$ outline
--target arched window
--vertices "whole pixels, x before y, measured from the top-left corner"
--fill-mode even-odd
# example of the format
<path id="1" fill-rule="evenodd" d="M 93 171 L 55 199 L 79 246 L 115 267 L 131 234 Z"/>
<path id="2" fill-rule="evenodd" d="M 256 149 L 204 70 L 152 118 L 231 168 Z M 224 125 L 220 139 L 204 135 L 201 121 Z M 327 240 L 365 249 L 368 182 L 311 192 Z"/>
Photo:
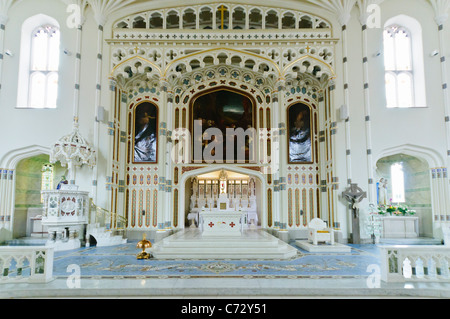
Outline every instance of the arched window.
<path id="1" fill-rule="evenodd" d="M 60 37 L 59 30 L 55 26 L 46 25 L 38 28 L 32 35 L 31 59 L 29 93 L 29 106 L 35 108 L 56 108 L 58 84 L 59 50 Z"/>
<path id="2" fill-rule="evenodd" d="M 387 107 L 412 107 L 414 102 L 413 93 L 413 68 L 412 63 L 411 36 L 409 31 L 402 27 L 393 24 L 384 30 L 385 61 L 386 93 L 390 92 L 387 96 Z"/>
<path id="3" fill-rule="evenodd" d="M 383 36 L 384 50 L 385 80 L 386 104 L 388 108 L 393 108 L 397 107 L 401 108 L 418 107 L 426 105 L 422 41 L 421 28 L 419 23 L 415 20 L 406 16 L 399 16 L 389 20 L 386 24 Z"/>
<path id="4" fill-rule="evenodd" d="M 60 54 L 60 32 L 58 23 L 53 19 L 44 15 L 37 15 L 25 21 L 22 28 L 22 35 L 18 91 L 18 107 L 35 108 L 56 108 L 57 104 Z"/>

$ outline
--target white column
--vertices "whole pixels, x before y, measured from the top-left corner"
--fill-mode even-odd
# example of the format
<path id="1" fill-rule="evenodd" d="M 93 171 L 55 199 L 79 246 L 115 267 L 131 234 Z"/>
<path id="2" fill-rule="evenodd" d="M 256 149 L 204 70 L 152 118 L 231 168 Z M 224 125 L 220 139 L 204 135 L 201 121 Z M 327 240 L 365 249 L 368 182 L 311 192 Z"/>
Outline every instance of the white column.
<path id="1" fill-rule="evenodd" d="M 362 38 L 363 60 L 363 72 L 364 82 L 363 86 L 364 92 L 365 125 L 366 145 L 366 156 L 368 180 L 368 197 L 369 203 L 373 203 L 376 204 L 377 197 L 376 196 L 376 182 L 374 179 L 374 169 L 372 151 L 372 142 L 371 119 L 371 107 L 369 78 L 369 69 L 368 46 L 368 39 L 367 14 L 363 14 L 365 10 L 363 9 L 363 13 L 361 13 L 360 20 L 362 27 Z M 367 5 L 362 8 L 364 8 L 368 5 Z M 367 7 L 365 11 L 367 11 Z"/>
<path id="2" fill-rule="evenodd" d="M 171 156 L 172 144 L 171 140 L 171 136 L 173 129 L 172 119 L 173 113 L 173 92 L 168 91 L 166 96 L 167 98 L 167 103 L 166 107 L 167 111 L 167 130 L 166 143 L 167 143 L 165 152 L 166 156 L 166 178 L 170 178 L 167 186 L 166 203 L 167 210 L 166 215 L 166 229 L 172 229 L 175 221 L 172 220 L 173 212 L 173 195 L 174 184 L 172 176 L 173 176 L 173 164 Z"/>
<path id="3" fill-rule="evenodd" d="M 8 187 L 7 178 L 7 170 L 5 169 L 0 169 L 0 221 L 0 229 L 4 228 L 6 212 L 7 212 L 6 207 L 8 200 L 6 200 L 6 191 Z"/>
<path id="4" fill-rule="evenodd" d="M 347 184 L 351 185 L 352 179 L 351 146 L 350 123 L 350 98 L 349 85 L 348 81 L 349 77 L 348 72 L 348 58 L 347 35 L 347 26 L 345 23 L 342 27 L 342 36 L 343 58 L 343 70 L 344 92 L 344 105 L 346 108 L 348 116 L 345 120 L 345 134 L 346 156 L 347 178 Z"/>
<path id="5" fill-rule="evenodd" d="M 287 155 L 287 117 L 285 101 L 285 82 L 283 78 L 277 82 L 278 98 L 279 128 L 279 194 L 280 204 L 279 202 L 280 214 L 279 218 L 280 224 L 280 231 L 287 231 L 288 221 L 288 213 L 287 204 L 288 200 L 287 195 L 287 183 L 286 179 L 287 173 L 287 164 L 288 160 Z"/>
<path id="6" fill-rule="evenodd" d="M 115 111 L 114 109 L 116 104 L 116 83 L 115 79 L 111 78 L 109 80 L 109 102 L 110 107 L 108 112 L 110 117 L 108 123 L 108 154 L 106 172 L 107 180 L 111 179 L 107 188 L 108 193 L 110 198 L 112 198 L 114 191 L 113 187 L 118 187 L 119 181 L 115 180 L 115 182 L 113 185 L 112 181 L 114 173 L 113 166 L 113 162 L 115 147 L 116 145 L 120 145 L 120 131 L 118 137 L 119 141 L 114 145 L 114 137 L 116 134 L 116 125 L 118 125 L 120 119 L 117 119 L 114 117 Z M 112 212 L 111 201 L 110 199 L 106 204 L 107 209 Z M 117 101 L 119 108 L 120 106 L 120 101 Z M 119 159 L 116 160 L 119 162 Z"/>
<path id="7" fill-rule="evenodd" d="M 81 59 L 82 34 L 83 22 L 81 22 L 77 29 L 76 49 L 75 60 L 75 75 L 74 86 L 73 109 L 73 124 L 74 128 L 78 128 L 79 124 L 79 110 L 80 88 Z M 69 164 L 70 165 L 69 169 L 69 173 L 68 177 L 70 184 L 76 184 L 76 166 Z"/>
<path id="8" fill-rule="evenodd" d="M 160 80 L 161 103 L 159 106 L 159 123 L 158 146 L 158 171 L 159 183 L 158 192 L 157 215 L 158 232 L 164 232 L 166 227 L 168 208 L 166 205 L 167 201 L 167 180 L 168 176 L 166 174 L 166 154 L 167 132 L 167 98 L 168 84 L 164 79 Z"/>
<path id="9" fill-rule="evenodd" d="M 272 195 L 272 210 L 273 228 L 277 230 L 280 228 L 280 211 L 279 207 L 280 199 L 279 185 L 280 173 L 280 167 L 278 166 L 275 172 L 271 171 L 272 177 L 273 190 Z M 272 114 L 274 127 L 276 132 L 273 137 L 272 143 L 276 143 L 280 144 L 279 127 L 280 120 L 279 117 L 279 111 L 280 107 L 279 102 L 279 95 L 277 91 L 272 93 Z M 281 154 L 279 151 L 278 158 L 279 163 L 280 159 L 279 155 Z M 275 151 L 273 146 L 272 148 L 272 153 Z"/>
<path id="10" fill-rule="evenodd" d="M 96 78 L 95 99 L 94 108 L 97 115 L 98 110 L 101 105 L 101 92 L 102 68 L 103 62 L 102 64 L 103 55 L 102 57 L 103 49 L 103 22 L 98 21 L 97 42 L 97 53 L 96 74 Z M 94 139 L 93 144 L 95 151 L 96 149 L 97 165 L 93 168 L 92 181 L 92 198 L 95 204 L 97 201 L 98 174 L 98 169 L 99 161 L 98 163 L 99 145 L 99 123 L 95 117 L 94 122 Z"/>
<path id="11" fill-rule="evenodd" d="M 7 18 L 7 17 L 0 12 L 0 92 L 1 94 L 2 84 L 2 73 L 4 57 L 4 39 L 6 24 L 8 19 Z"/>
<path id="12" fill-rule="evenodd" d="M 447 146 L 447 168 L 442 168 L 444 169 L 445 175 L 443 171 L 444 189 L 445 195 L 443 199 L 444 200 L 441 205 L 443 205 L 443 213 L 446 215 L 450 213 L 449 201 L 449 194 L 448 189 L 450 180 L 449 180 L 446 172 L 448 167 L 450 167 L 450 99 L 448 78 L 447 77 L 448 73 L 446 52 L 446 48 L 445 44 L 447 39 L 444 38 L 444 22 L 447 21 L 447 18 L 437 18 L 436 20 L 438 24 L 440 53 L 441 74 L 442 82 L 442 87 L 444 107 L 445 119 L 444 117 L 447 140 L 446 138 Z"/>
<path id="13" fill-rule="evenodd" d="M 11 169 L 5 169 L 0 169 L 0 229 L 4 228 L 12 232 L 13 228 L 14 208 L 15 196 L 14 192 L 15 180 L 15 171 Z"/>

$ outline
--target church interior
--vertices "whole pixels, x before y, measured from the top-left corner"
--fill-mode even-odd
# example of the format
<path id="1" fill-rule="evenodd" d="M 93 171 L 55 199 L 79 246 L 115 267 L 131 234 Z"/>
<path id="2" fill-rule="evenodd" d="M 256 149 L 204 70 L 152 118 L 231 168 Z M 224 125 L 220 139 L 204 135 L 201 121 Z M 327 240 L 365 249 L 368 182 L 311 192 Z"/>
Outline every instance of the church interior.
<path id="1" fill-rule="evenodd" d="M 27 0 L 0 0 L 0 283 L 0 298 L 91 297 L 179 297 L 366 298 L 450 297 L 450 195 L 448 170 L 450 163 L 449 24 L 450 0 L 232 0 L 165 0 Z"/>

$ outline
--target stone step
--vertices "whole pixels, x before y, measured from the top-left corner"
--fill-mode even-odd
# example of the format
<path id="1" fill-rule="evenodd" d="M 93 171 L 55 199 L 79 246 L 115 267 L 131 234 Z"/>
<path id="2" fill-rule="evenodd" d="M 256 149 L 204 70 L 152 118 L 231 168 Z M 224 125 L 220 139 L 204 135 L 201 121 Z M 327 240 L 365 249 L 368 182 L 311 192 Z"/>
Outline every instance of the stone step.
<path id="1" fill-rule="evenodd" d="M 298 250 L 275 237 L 261 230 L 257 231 L 245 232 L 239 237 L 219 237 L 201 236 L 200 230 L 185 230 L 168 237 L 153 245 L 153 247 L 147 250 L 157 259 L 243 259 L 262 259 L 266 260 L 275 259 L 287 259 L 297 256 Z"/>

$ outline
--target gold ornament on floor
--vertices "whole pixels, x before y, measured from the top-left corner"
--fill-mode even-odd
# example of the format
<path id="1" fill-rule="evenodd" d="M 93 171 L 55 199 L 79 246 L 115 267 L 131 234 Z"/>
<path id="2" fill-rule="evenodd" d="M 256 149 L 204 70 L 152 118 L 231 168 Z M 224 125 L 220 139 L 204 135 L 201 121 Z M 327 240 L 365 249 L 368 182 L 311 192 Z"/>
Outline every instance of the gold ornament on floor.
<path id="1" fill-rule="evenodd" d="M 137 255 L 137 259 L 148 259 L 152 258 L 152 255 L 146 252 L 145 251 L 146 248 L 151 248 L 152 246 L 151 242 L 146 239 L 146 235 L 144 233 L 143 238 L 137 245 L 136 248 L 142 248 L 142 252 L 141 252 Z"/>

